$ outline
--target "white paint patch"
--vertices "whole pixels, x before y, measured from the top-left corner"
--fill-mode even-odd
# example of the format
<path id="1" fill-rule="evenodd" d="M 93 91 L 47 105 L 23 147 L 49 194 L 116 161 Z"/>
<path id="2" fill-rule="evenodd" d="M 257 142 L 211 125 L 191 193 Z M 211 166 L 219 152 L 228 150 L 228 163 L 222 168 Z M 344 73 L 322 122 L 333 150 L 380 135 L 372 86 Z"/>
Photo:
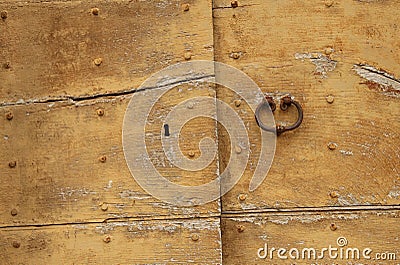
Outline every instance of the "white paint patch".
<path id="1" fill-rule="evenodd" d="M 85 196 L 97 194 L 96 192 L 85 188 L 77 188 L 77 189 L 69 187 L 64 187 L 66 188 L 60 188 L 58 196 L 59 195 L 63 201 L 65 201 L 74 197 L 76 202 L 76 197 L 83 197 Z"/>
<path id="2" fill-rule="evenodd" d="M 354 65 L 353 70 L 361 77 L 367 80 L 376 84 L 379 89 L 384 95 L 396 97 L 400 97 L 400 80 L 395 78 L 394 76 L 376 68 L 372 66 L 368 65 Z"/>
<path id="3" fill-rule="evenodd" d="M 218 219 L 210 220 L 206 220 L 199 219 L 195 220 L 173 221 L 170 222 L 162 221 L 141 221 L 123 222 L 119 222 L 107 223 L 96 226 L 96 232 L 103 234 L 107 233 L 114 230 L 118 228 L 126 228 L 130 232 L 157 231 L 163 231 L 173 233 L 181 229 L 192 231 L 203 231 L 208 230 L 215 231 L 215 230 L 219 231 L 220 224 Z"/>
<path id="4" fill-rule="evenodd" d="M 353 156 L 353 152 L 350 150 L 340 150 L 340 153 L 346 156 Z"/>
<path id="5" fill-rule="evenodd" d="M 264 224 L 270 223 L 282 225 L 286 225 L 290 222 L 297 222 L 305 224 L 307 224 L 314 223 L 325 219 L 327 218 L 321 215 L 300 215 L 296 216 L 282 215 L 277 215 L 275 216 L 268 216 L 267 218 L 261 217 L 247 217 L 231 218 L 231 220 L 238 222 L 246 222 L 261 226 L 262 225 L 266 225 Z"/>
<path id="6" fill-rule="evenodd" d="M 84 230 L 82 229 L 87 229 L 87 226 L 83 224 L 78 224 L 70 226 L 75 229 Z"/>
<path id="7" fill-rule="evenodd" d="M 111 189 L 113 184 L 113 181 L 111 180 L 110 179 L 106 187 L 104 188 L 108 189 Z"/>
<path id="8" fill-rule="evenodd" d="M 135 200 L 142 200 L 151 199 L 152 197 L 151 195 L 139 192 L 128 190 L 124 190 L 119 193 L 120 198 L 130 199 Z"/>
<path id="9" fill-rule="evenodd" d="M 304 61 L 306 59 L 310 60 L 316 67 L 315 69 L 315 73 L 321 76 L 321 78 L 327 78 L 328 76 L 328 72 L 333 72 L 337 65 L 337 61 L 332 60 L 323 54 L 321 53 L 296 53 L 295 55 L 295 59 Z"/>
<path id="10" fill-rule="evenodd" d="M 400 197 L 400 190 L 398 189 L 393 189 L 395 190 L 391 190 L 388 194 L 387 196 L 393 199 L 399 199 Z"/>
<path id="11" fill-rule="evenodd" d="M 338 197 L 338 201 L 339 205 L 346 206 L 348 206 L 357 205 L 361 203 L 357 200 L 353 194 L 348 194 L 345 196 L 340 196 Z"/>

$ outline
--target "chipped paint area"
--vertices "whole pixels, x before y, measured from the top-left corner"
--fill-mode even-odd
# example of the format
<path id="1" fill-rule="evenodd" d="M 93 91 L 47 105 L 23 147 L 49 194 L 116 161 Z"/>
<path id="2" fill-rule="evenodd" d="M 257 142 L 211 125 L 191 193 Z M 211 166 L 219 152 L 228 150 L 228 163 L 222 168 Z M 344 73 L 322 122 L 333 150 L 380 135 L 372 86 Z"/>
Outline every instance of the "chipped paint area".
<path id="1" fill-rule="evenodd" d="M 335 216 L 335 214 L 331 216 L 332 219 L 341 220 L 355 220 L 363 218 L 360 215 L 356 214 L 336 214 Z"/>
<path id="2" fill-rule="evenodd" d="M 254 224 L 259 226 L 264 225 L 268 223 L 271 223 L 281 225 L 286 225 L 290 223 L 288 222 L 297 222 L 305 224 L 308 224 L 318 222 L 327 218 L 321 215 L 302 215 L 296 216 L 282 215 L 278 215 L 276 216 L 269 216 L 268 218 L 260 217 L 247 217 L 229 218 L 232 220 L 238 222 L 246 222 Z"/>
<path id="3" fill-rule="evenodd" d="M 200 214 L 200 212 L 194 207 L 181 207 L 172 205 L 167 203 L 161 202 L 155 202 L 151 204 L 154 208 L 168 209 L 171 214 L 177 214 L 181 213 L 185 215 L 194 216 Z"/>
<path id="4" fill-rule="evenodd" d="M 105 187 L 106 191 L 107 190 L 111 189 L 113 185 L 113 181 L 111 180 L 110 179 L 108 183 Z"/>
<path id="5" fill-rule="evenodd" d="M 353 156 L 354 155 L 352 151 L 350 150 L 340 150 L 340 152 L 342 155 L 349 156 Z"/>
<path id="6" fill-rule="evenodd" d="M 389 192 L 387 196 L 390 198 L 395 199 L 399 199 L 400 197 L 400 189 L 394 189 L 390 191 Z"/>
<path id="7" fill-rule="evenodd" d="M 367 80 L 366 85 L 372 90 L 378 91 L 387 96 L 400 98 L 400 80 L 395 78 L 394 76 L 382 70 L 380 70 L 372 66 L 363 64 L 353 65 L 353 70 L 361 77 Z"/>
<path id="8" fill-rule="evenodd" d="M 362 204 L 355 198 L 355 196 L 351 194 L 347 194 L 347 195 L 338 197 L 338 201 L 339 205 L 344 206 L 349 206 Z"/>
<path id="9" fill-rule="evenodd" d="M 120 198 L 124 199 L 141 200 L 151 199 L 152 197 L 151 195 L 129 190 L 125 190 L 120 192 L 119 193 Z"/>
<path id="10" fill-rule="evenodd" d="M 258 209 L 258 206 L 257 205 L 248 203 L 249 204 L 244 203 L 240 203 L 241 209 L 244 210 L 251 210 Z"/>
<path id="11" fill-rule="evenodd" d="M 218 231 L 220 227 L 220 223 L 218 219 L 212 220 L 193 219 L 195 220 L 173 221 L 169 222 L 161 221 L 156 224 L 150 221 L 142 221 L 122 222 L 118 222 L 106 223 L 99 225 L 95 227 L 96 232 L 104 234 L 119 228 L 123 228 L 130 232 L 134 232 L 163 231 L 173 233 L 181 229 L 192 231 L 203 231 L 207 230 L 214 231 Z"/>
<path id="12" fill-rule="evenodd" d="M 315 66 L 315 74 L 321 76 L 321 78 L 327 78 L 328 76 L 328 72 L 330 72 L 334 71 L 337 65 L 337 61 L 333 60 L 329 58 L 325 55 L 321 53 L 296 53 L 295 55 L 295 59 L 303 61 L 307 59 L 311 61 Z"/>
<path id="13" fill-rule="evenodd" d="M 88 228 L 87 225 L 83 224 L 78 224 L 74 225 L 71 225 L 72 228 L 79 230 L 84 230 Z"/>
<path id="14" fill-rule="evenodd" d="M 59 198 L 60 196 L 63 201 L 74 198 L 72 199 L 75 201 L 77 201 L 77 197 L 85 197 L 85 196 L 97 194 L 95 191 L 92 191 L 86 188 L 78 188 L 66 187 L 64 188 L 60 188 L 60 190 L 58 192 Z"/>

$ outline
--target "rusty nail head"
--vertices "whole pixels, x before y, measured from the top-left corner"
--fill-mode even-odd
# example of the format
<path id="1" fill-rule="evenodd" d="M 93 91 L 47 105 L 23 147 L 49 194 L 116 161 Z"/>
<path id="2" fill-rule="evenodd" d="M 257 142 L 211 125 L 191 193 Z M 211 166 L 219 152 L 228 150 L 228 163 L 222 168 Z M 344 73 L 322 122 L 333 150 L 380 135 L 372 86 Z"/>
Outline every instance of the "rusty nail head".
<path id="1" fill-rule="evenodd" d="M 105 114 L 104 109 L 100 109 L 102 108 L 98 109 L 97 108 L 97 112 L 96 110 L 98 116 L 104 116 L 104 112 Z"/>
<path id="2" fill-rule="evenodd" d="M 13 113 L 9 111 L 5 114 L 7 120 L 12 120 L 13 118 Z"/>
<path id="3" fill-rule="evenodd" d="M 231 7 L 234 8 L 238 7 L 238 1 L 234 0 L 236 1 L 231 1 Z"/>
<path id="4" fill-rule="evenodd" d="M 99 9 L 97 8 L 92 8 L 91 11 L 92 14 L 96 16 L 99 15 Z"/>
<path id="5" fill-rule="evenodd" d="M 239 99 L 237 100 L 235 100 L 234 103 L 236 107 L 237 107 L 241 106 L 241 102 L 243 102 Z"/>
<path id="6" fill-rule="evenodd" d="M 13 243 L 12 241 L 12 246 L 15 248 L 19 248 L 20 247 L 20 243 L 16 241 L 14 241 Z"/>
<path id="7" fill-rule="evenodd" d="M 102 203 L 101 208 L 102 211 L 107 211 L 108 210 L 108 206 L 107 203 Z"/>
<path id="8" fill-rule="evenodd" d="M 188 153 L 189 157 L 194 157 L 195 155 L 194 151 L 189 151 Z"/>
<path id="9" fill-rule="evenodd" d="M 100 157 L 99 160 L 100 162 L 105 163 L 107 159 L 108 158 L 104 155 Z"/>
<path id="10" fill-rule="evenodd" d="M 234 52 L 233 54 L 232 52 L 232 58 L 235 59 L 239 59 L 240 58 L 240 54 L 238 52 Z"/>
<path id="11" fill-rule="evenodd" d="M 111 241 L 111 236 L 110 235 L 106 235 L 103 239 L 104 242 L 106 243 L 110 243 Z"/>
<path id="12" fill-rule="evenodd" d="M 339 196 L 338 192 L 336 191 L 331 191 L 330 193 L 330 197 L 333 198 L 338 198 Z"/>
<path id="13" fill-rule="evenodd" d="M 6 10 L 2 10 L 0 13 L 0 15 L 2 19 L 6 19 L 8 16 L 8 12 Z"/>
<path id="14" fill-rule="evenodd" d="M 185 11 L 189 11 L 190 7 L 191 6 L 187 3 L 185 4 L 183 4 L 183 10 Z"/>
<path id="15" fill-rule="evenodd" d="M 242 148 L 240 146 L 236 145 L 235 147 L 235 151 L 238 155 L 239 154 L 242 152 Z"/>
<path id="16" fill-rule="evenodd" d="M 191 52 L 185 52 L 184 57 L 185 60 L 190 60 L 192 56 Z"/>
<path id="17" fill-rule="evenodd" d="M 11 214 L 12 216 L 16 216 L 18 212 L 17 211 L 15 208 L 11 210 Z"/>
<path id="18" fill-rule="evenodd" d="M 334 0 L 326 0 L 325 2 L 325 6 L 328 7 L 332 7 L 334 3 Z"/>
<path id="19" fill-rule="evenodd" d="M 326 97 L 326 101 L 330 104 L 332 104 L 334 101 L 334 96 L 330 94 L 327 96 Z"/>
<path id="20" fill-rule="evenodd" d="M 194 106 L 193 102 L 187 102 L 189 103 L 185 106 L 189 109 L 193 109 L 194 107 Z"/>
<path id="21" fill-rule="evenodd" d="M 194 241 L 198 241 L 199 239 L 199 235 L 197 234 L 192 234 L 191 239 Z"/>
<path id="22" fill-rule="evenodd" d="M 237 229 L 239 233 L 240 231 L 240 233 L 244 231 L 245 229 L 246 228 L 242 225 L 237 225 Z"/>
<path id="23" fill-rule="evenodd" d="M 8 164 L 10 168 L 15 168 L 16 166 L 16 161 L 10 161 L 12 162 L 8 162 L 10 163 Z"/>
<path id="24" fill-rule="evenodd" d="M 333 223 L 330 225 L 330 229 L 333 231 L 337 230 L 337 226 Z"/>
<path id="25" fill-rule="evenodd" d="M 247 196 L 246 194 L 240 194 L 238 198 L 239 198 L 240 201 L 242 201 L 246 200 Z"/>
<path id="26" fill-rule="evenodd" d="M 334 51 L 335 50 L 331 47 L 326 47 L 325 50 L 325 54 L 327 55 L 331 55 Z"/>
<path id="27" fill-rule="evenodd" d="M 103 58 L 96 58 L 95 60 L 94 58 L 94 63 L 96 66 L 100 66 L 101 65 L 103 60 L 101 59 Z"/>
<path id="28" fill-rule="evenodd" d="M 337 144 L 332 142 L 328 143 L 328 149 L 331 150 L 335 150 L 337 148 Z"/>

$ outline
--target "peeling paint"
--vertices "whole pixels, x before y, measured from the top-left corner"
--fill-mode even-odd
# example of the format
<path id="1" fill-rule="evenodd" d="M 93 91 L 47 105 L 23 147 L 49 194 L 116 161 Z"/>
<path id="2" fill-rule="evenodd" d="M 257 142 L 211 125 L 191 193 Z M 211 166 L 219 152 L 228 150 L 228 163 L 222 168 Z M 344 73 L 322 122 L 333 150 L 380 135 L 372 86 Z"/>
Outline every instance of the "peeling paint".
<path id="1" fill-rule="evenodd" d="M 357 205 L 361 203 L 357 200 L 353 194 L 348 194 L 345 196 L 340 196 L 338 197 L 338 201 L 339 205 L 346 206 L 348 206 Z"/>
<path id="2" fill-rule="evenodd" d="M 152 206 L 156 208 L 168 209 L 170 212 L 171 213 L 181 213 L 185 215 L 193 216 L 200 213 L 199 212 L 195 207 L 180 207 L 172 205 L 167 203 L 159 202 L 154 202 L 156 203 L 152 203 Z"/>
<path id="3" fill-rule="evenodd" d="M 376 68 L 372 66 L 364 64 L 358 64 L 353 66 L 353 70 L 361 77 L 367 80 L 366 85 L 371 89 L 379 92 L 387 96 L 400 98 L 400 80 L 395 78 L 394 76 L 382 70 Z"/>
<path id="4" fill-rule="evenodd" d="M 393 199 L 399 199 L 400 197 L 400 190 L 398 189 L 394 189 L 390 191 L 387 196 Z"/>
<path id="5" fill-rule="evenodd" d="M 78 224 L 70 226 L 75 229 L 79 229 L 82 230 L 87 229 L 87 225 L 83 224 Z"/>
<path id="6" fill-rule="evenodd" d="M 213 230 L 211 231 L 219 230 L 220 226 L 219 220 L 205 220 L 197 219 L 195 220 L 185 220 L 181 221 L 165 222 L 161 221 L 155 225 L 154 222 L 146 221 L 119 222 L 106 223 L 96 226 L 96 232 L 103 234 L 107 233 L 114 230 L 118 228 L 126 228 L 130 232 L 155 231 L 163 231 L 173 233 L 181 229 L 185 229 L 191 231 L 196 231 Z"/>
<path id="7" fill-rule="evenodd" d="M 120 198 L 127 199 L 138 200 L 142 200 L 151 199 L 152 197 L 151 195 L 129 190 L 125 190 L 120 192 L 119 193 Z"/>
<path id="8" fill-rule="evenodd" d="M 353 156 L 354 155 L 352 151 L 350 150 L 340 150 L 340 153 L 346 156 Z"/>
<path id="9" fill-rule="evenodd" d="M 301 215 L 297 216 L 281 215 L 277 215 L 275 216 L 268 216 L 267 218 L 261 217 L 245 217 L 231 218 L 231 220 L 238 222 L 246 222 L 254 224 L 259 226 L 264 225 L 268 223 L 278 224 L 281 225 L 286 225 L 290 223 L 288 222 L 299 222 L 305 224 L 314 223 L 325 219 L 327 218 L 321 215 Z"/>
<path id="10" fill-rule="evenodd" d="M 68 197 L 68 199 L 71 199 L 72 197 L 85 197 L 83 196 L 98 194 L 94 191 L 92 191 L 86 188 L 77 188 L 77 189 L 69 187 L 64 187 L 66 188 L 60 188 L 58 196 L 59 195 L 63 201 L 66 201 Z M 76 202 L 76 198 L 75 199 Z"/>
<path id="11" fill-rule="evenodd" d="M 331 59 L 321 53 L 296 53 L 295 55 L 295 59 L 305 61 L 303 60 L 308 59 L 316 66 L 315 70 L 315 74 L 321 76 L 321 78 L 327 78 L 328 76 L 328 72 L 330 72 L 334 71 L 337 65 L 337 61 Z"/>

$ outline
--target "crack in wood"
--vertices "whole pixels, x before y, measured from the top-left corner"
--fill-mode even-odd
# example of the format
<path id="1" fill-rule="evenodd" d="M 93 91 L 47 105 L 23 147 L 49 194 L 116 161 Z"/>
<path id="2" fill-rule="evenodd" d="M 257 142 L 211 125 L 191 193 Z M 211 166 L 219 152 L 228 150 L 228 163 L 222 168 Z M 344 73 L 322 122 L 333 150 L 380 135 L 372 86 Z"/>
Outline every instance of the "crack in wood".
<path id="1" fill-rule="evenodd" d="M 21 99 L 15 102 L 4 102 L 0 103 L 0 108 L 5 107 L 22 105 L 39 104 L 46 103 L 65 102 L 69 102 L 73 104 L 84 101 L 104 98 L 111 97 L 116 97 L 121 96 L 130 95 L 148 90 L 162 88 L 170 86 L 175 86 L 189 82 L 215 77 L 215 75 L 205 75 L 203 76 L 198 76 L 194 77 L 171 82 L 167 82 L 162 84 L 158 86 L 150 87 L 144 87 L 139 89 L 135 88 L 117 92 L 104 93 L 91 95 L 75 96 L 66 95 L 64 96 L 49 98 L 29 99 L 27 100 Z"/>

